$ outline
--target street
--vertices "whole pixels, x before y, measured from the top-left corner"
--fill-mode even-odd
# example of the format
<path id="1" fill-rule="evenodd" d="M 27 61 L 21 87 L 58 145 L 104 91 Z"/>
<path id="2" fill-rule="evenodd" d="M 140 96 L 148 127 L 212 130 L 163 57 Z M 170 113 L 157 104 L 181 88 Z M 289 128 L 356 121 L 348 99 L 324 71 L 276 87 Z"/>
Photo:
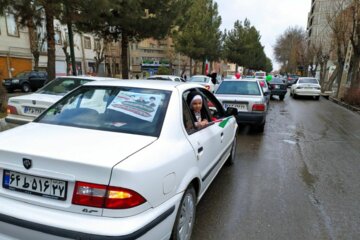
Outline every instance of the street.
<path id="1" fill-rule="evenodd" d="M 287 95 L 284 101 L 280 101 L 276 98 L 271 101 L 264 133 L 252 133 L 247 126 L 241 127 L 238 136 L 237 159 L 233 167 L 224 167 L 214 181 L 198 205 L 196 220 L 192 239 L 199 240 L 222 239 L 356 239 L 360 233 L 360 210 L 358 206 L 360 197 L 360 164 L 360 116 L 323 98 L 318 101 L 311 99 L 300 99 L 294 100 Z"/>
<path id="2" fill-rule="evenodd" d="M 237 162 L 231 167 L 225 167 L 216 178 L 198 205 L 196 220 L 193 236 L 194 240 L 213 239 L 352 239 L 357 239 L 360 233 L 360 211 L 359 206 L 360 190 L 360 115 L 349 111 L 323 98 L 318 101 L 310 99 L 302 99 L 294 100 L 287 95 L 284 102 L 272 99 L 264 134 L 251 133 L 247 127 L 241 129 L 238 137 L 237 156 Z"/>

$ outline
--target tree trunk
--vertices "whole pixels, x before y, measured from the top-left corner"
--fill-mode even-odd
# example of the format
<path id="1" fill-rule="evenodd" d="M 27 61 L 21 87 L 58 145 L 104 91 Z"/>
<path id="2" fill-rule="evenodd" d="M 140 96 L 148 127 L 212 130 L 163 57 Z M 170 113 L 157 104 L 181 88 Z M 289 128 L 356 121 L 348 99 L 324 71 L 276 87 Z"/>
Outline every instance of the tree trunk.
<path id="1" fill-rule="evenodd" d="M 129 41 L 128 36 L 124 30 L 122 33 L 121 46 L 122 53 L 121 51 L 122 72 L 122 78 L 125 79 L 129 79 L 128 61 L 128 49 Z"/>
<path id="2" fill-rule="evenodd" d="M 360 86 L 359 72 L 360 56 L 354 54 L 352 61 L 352 72 L 351 77 L 352 75 L 351 84 L 351 88 L 359 88 Z"/>
<path id="3" fill-rule="evenodd" d="M 52 13 L 52 9 L 46 8 L 45 7 L 46 21 L 47 41 L 47 50 L 48 60 L 47 67 L 48 79 L 52 80 L 54 79 L 56 75 L 55 64 L 56 59 L 55 50 L 55 40 L 54 21 L 54 17 Z"/>
<path id="4" fill-rule="evenodd" d="M 192 58 L 190 58 L 190 73 L 189 76 L 190 74 L 189 79 L 192 75 Z"/>
<path id="5" fill-rule="evenodd" d="M 27 25 L 29 33 L 30 48 L 32 55 L 33 53 L 34 61 L 34 69 L 37 70 L 38 70 L 39 62 L 39 49 L 38 42 L 39 40 L 36 33 L 35 29 L 35 25 L 32 19 L 29 19 Z"/>

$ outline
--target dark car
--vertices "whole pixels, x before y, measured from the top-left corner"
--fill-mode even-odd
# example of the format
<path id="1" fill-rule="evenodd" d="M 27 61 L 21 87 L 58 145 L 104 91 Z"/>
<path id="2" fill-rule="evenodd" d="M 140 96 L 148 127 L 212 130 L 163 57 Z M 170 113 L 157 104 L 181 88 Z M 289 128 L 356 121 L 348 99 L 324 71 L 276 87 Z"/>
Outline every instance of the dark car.
<path id="1" fill-rule="evenodd" d="M 283 100 L 287 92 L 287 85 L 282 79 L 278 78 L 272 78 L 272 80 L 268 82 L 268 86 L 270 91 L 271 91 L 270 96 L 271 98 L 274 94 L 275 95 L 279 96 L 279 99 L 282 100 Z"/>
<path id="2" fill-rule="evenodd" d="M 295 74 L 291 74 L 287 76 L 287 86 L 289 87 L 295 83 L 296 81 L 300 76 Z"/>
<path id="3" fill-rule="evenodd" d="M 5 79 L 3 82 L 4 87 L 6 88 L 8 92 L 12 92 L 15 90 L 19 89 L 25 92 L 35 91 L 40 88 L 44 86 L 44 85 L 47 81 L 47 73 L 42 71 L 28 71 L 20 73 L 13 78 Z"/>

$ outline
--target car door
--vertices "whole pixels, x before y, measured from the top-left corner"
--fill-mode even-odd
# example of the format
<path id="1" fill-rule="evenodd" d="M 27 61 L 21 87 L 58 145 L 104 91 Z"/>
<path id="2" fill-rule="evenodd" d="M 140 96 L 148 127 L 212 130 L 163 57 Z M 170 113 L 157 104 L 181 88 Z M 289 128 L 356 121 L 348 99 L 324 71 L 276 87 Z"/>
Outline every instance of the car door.
<path id="1" fill-rule="evenodd" d="M 196 129 L 193 116 L 192 116 L 189 104 L 186 100 L 189 93 L 189 90 L 183 94 L 183 113 L 184 125 L 187 132 L 187 137 L 193 148 L 197 156 L 198 166 L 203 184 L 204 190 L 209 185 L 221 166 L 224 160 L 226 148 L 223 146 L 227 146 L 233 137 L 233 134 L 230 133 L 230 124 L 224 127 L 219 125 L 225 119 L 225 115 L 220 103 L 216 103 L 216 108 L 219 108 L 219 113 L 215 112 L 219 118 L 215 120 L 215 116 L 211 116 L 209 109 L 207 109 L 209 124 L 205 127 L 201 129 Z M 196 91 L 203 97 L 204 101 L 203 107 L 207 108 L 209 97 L 203 93 L 210 94 L 208 91 L 202 89 L 193 89 L 190 91 Z M 229 119 L 234 119 L 230 117 Z"/>

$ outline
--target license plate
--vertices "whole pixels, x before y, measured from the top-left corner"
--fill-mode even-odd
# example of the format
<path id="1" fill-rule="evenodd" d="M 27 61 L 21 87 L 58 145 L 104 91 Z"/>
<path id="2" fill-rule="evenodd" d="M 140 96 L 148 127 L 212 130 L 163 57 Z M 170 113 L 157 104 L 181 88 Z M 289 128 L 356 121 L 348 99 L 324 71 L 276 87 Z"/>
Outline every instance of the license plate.
<path id="1" fill-rule="evenodd" d="M 34 195 L 60 200 L 66 200 L 67 186 L 67 182 L 65 181 L 54 179 L 34 176 L 16 172 L 7 170 L 4 170 L 3 181 L 3 188 L 14 191 L 23 192 L 29 194 Z"/>
<path id="2" fill-rule="evenodd" d="M 229 103 L 225 104 L 225 108 L 229 107 L 233 107 L 238 109 L 238 111 L 247 111 L 247 105 L 245 104 L 227 104 Z"/>
<path id="3" fill-rule="evenodd" d="M 279 85 L 275 85 L 275 89 L 279 89 L 281 87 Z"/>
<path id="4" fill-rule="evenodd" d="M 26 106 L 24 108 L 24 113 L 29 114 L 35 115 L 39 115 L 45 110 L 42 108 L 30 107 Z"/>

